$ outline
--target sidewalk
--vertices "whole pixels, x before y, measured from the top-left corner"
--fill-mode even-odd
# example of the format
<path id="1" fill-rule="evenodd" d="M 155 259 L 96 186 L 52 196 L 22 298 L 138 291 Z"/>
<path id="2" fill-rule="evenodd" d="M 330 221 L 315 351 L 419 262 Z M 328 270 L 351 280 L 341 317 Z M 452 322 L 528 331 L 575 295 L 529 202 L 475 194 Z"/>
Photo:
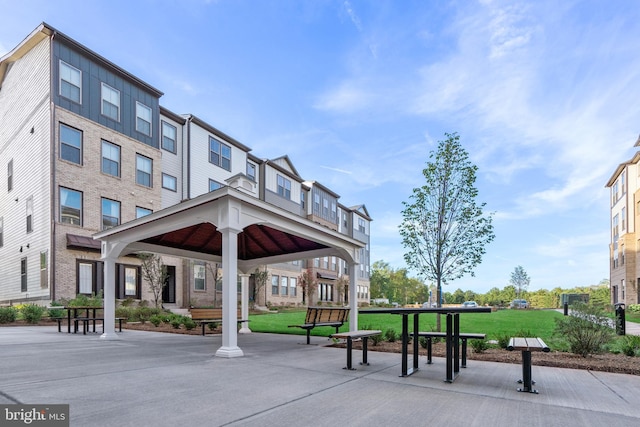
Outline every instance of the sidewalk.
<path id="1" fill-rule="evenodd" d="M 420 370 L 410 377 L 400 378 L 400 354 L 369 352 L 370 367 L 357 365 L 358 370 L 346 371 L 346 349 L 326 347 L 331 342 L 325 338 L 312 337 L 312 345 L 306 345 L 304 336 L 253 333 L 239 336 L 239 345 L 246 356 L 232 359 L 218 358 L 212 355 L 221 344 L 220 336 L 192 336 L 127 330 L 119 334 L 121 341 L 103 341 L 96 335 L 58 333 L 55 327 L 0 327 L 1 358 L 0 403 L 70 404 L 71 426 L 167 426 L 190 425 L 223 426 L 384 426 L 388 425 L 485 426 L 543 425 L 548 426 L 599 426 L 613 423 L 617 426 L 640 426 L 640 377 L 627 375 L 536 366 L 533 354 L 533 375 L 539 394 L 519 393 L 515 381 L 521 377 L 521 365 L 471 361 L 452 385 L 444 382 L 444 359 L 435 358 L 433 366 L 420 361 Z M 361 361 L 361 351 L 354 351 L 354 362 Z"/>

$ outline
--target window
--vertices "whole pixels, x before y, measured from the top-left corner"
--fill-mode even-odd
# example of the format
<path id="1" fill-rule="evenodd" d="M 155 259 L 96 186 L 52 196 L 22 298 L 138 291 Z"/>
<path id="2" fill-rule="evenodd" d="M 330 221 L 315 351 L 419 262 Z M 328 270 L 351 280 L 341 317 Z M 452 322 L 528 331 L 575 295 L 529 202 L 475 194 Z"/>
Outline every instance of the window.
<path id="1" fill-rule="evenodd" d="M 119 121 L 120 113 L 120 92 L 102 82 L 102 94 L 101 113 L 105 116 L 110 118 L 116 121 Z"/>
<path id="2" fill-rule="evenodd" d="M 177 190 L 177 178 L 167 174 L 163 173 L 162 176 L 162 187 L 169 190 L 176 192 Z"/>
<path id="3" fill-rule="evenodd" d="M 319 214 L 320 212 L 320 198 L 319 194 L 314 194 L 314 213 Z"/>
<path id="4" fill-rule="evenodd" d="M 152 187 L 152 159 L 138 154 L 136 156 L 136 183 L 148 187 Z"/>
<path id="5" fill-rule="evenodd" d="M 116 226 L 120 224 L 120 202 L 104 198 L 102 198 L 102 230 L 106 230 Z"/>
<path id="6" fill-rule="evenodd" d="M 81 103 L 81 72 L 76 68 L 60 60 L 59 72 L 60 76 L 60 95 L 79 104 Z"/>
<path id="7" fill-rule="evenodd" d="M 223 187 L 223 185 L 211 179 L 209 179 L 209 192 L 214 191 L 218 189 Z"/>
<path id="8" fill-rule="evenodd" d="M 285 178 L 280 175 L 277 175 L 277 191 L 280 196 L 289 200 L 291 199 L 291 181 Z"/>
<path id="9" fill-rule="evenodd" d="M 343 225 L 344 227 L 348 227 L 348 223 L 347 216 L 346 212 L 343 212 L 342 216 L 343 220 Z"/>
<path id="10" fill-rule="evenodd" d="M 137 297 L 137 267 L 124 267 L 124 283 L 125 281 L 124 291 L 125 297 Z"/>
<path id="11" fill-rule="evenodd" d="M 146 208 L 140 207 L 136 207 L 136 218 L 140 218 L 148 215 L 152 213 L 152 210 Z"/>
<path id="12" fill-rule="evenodd" d="M 365 233 L 365 220 L 361 218 L 359 218 L 358 221 L 358 229 L 361 233 Z"/>
<path id="13" fill-rule="evenodd" d="M 284 276 L 282 276 L 281 279 L 280 284 L 281 282 L 281 290 L 280 294 L 285 296 L 288 295 L 288 277 Z"/>
<path id="14" fill-rule="evenodd" d="M 33 196 L 29 196 L 27 199 L 26 204 L 26 232 L 29 233 L 33 231 Z"/>
<path id="15" fill-rule="evenodd" d="M 102 143 L 102 172 L 106 174 L 118 177 L 120 176 L 120 148 L 119 146 L 103 140 Z"/>
<path id="16" fill-rule="evenodd" d="M 211 163 L 229 171 L 231 171 L 231 150 L 230 146 L 222 143 L 216 139 L 210 136 L 209 141 L 209 159 L 210 163 Z"/>
<path id="17" fill-rule="evenodd" d="M 4 218 L 0 217 L 0 248 L 3 247 L 3 219 Z"/>
<path id="18" fill-rule="evenodd" d="M 626 230 L 626 209 L 624 206 L 621 211 L 621 230 L 624 231 Z"/>
<path id="19" fill-rule="evenodd" d="M 48 282 L 47 265 L 48 267 L 47 256 L 48 255 L 47 251 L 41 251 L 40 254 L 40 278 L 41 288 L 48 288 Z"/>
<path id="20" fill-rule="evenodd" d="M 254 164 L 247 162 L 247 172 L 246 174 L 249 179 L 255 182 L 256 180 L 256 167 Z"/>
<path id="21" fill-rule="evenodd" d="M 329 216 L 329 202 L 328 200 L 323 198 L 323 210 L 322 215 L 324 218 L 328 218 Z"/>
<path id="22" fill-rule="evenodd" d="M 163 121 L 162 124 L 162 147 L 163 149 L 176 154 L 176 147 L 177 131 L 176 127 L 169 124 Z"/>
<path id="23" fill-rule="evenodd" d="M 302 210 L 305 210 L 306 206 L 306 198 L 305 194 L 307 194 L 303 191 L 301 191 L 300 197 L 300 201 Z"/>
<path id="24" fill-rule="evenodd" d="M 60 158 L 78 164 L 82 164 L 82 132 L 61 123 L 60 124 Z"/>
<path id="25" fill-rule="evenodd" d="M 293 277 L 289 278 L 289 295 L 293 297 L 295 297 L 297 293 L 296 291 L 297 289 L 297 278 Z"/>
<path id="26" fill-rule="evenodd" d="M 94 262 L 78 262 L 77 266 L 78 282 L 78 293 L 82 294 L 91 295 L 94 289 Z"/>
<path id="27" fill-rule="evenodd" d="M 199 291 L 206 291 L 206 274 L 205 265 L 201 264 L 194 264 L 194 290 Z"/>
<path id="28" fill-rule="evenodd" d="M 331 219 L 334 220 L 336 219 L 336 204 L 337 203 L 333 202 L 331 204 Z"/>
<path id="29" fill-rule="evenodd" d="M 60 208 L 59 219 L 61 223 L 82 226 L 82 206 L 83 198 L 81 192 L 66 188 L 60 186 Z"/>
<path id="30" fill-rule="evenodd" d="M 271 278 L 272 291 L 272 295 L 278 295 L 279 291 L 279 276 L 277 275 L 272 275 Z"/>
<path id="31" fill-rule="evenodd" d="M 27 292 L 27 259 L 26 257 L 21 259 L 21 292 Z"/>
<path id="32" fill-rule="evenodd" d="M 13 187 L 13 159 L 8 162 L 7 174 L 8 184 L 8 192 L 12 191 Z"/>
<path id="33" fill-rule="evenodd" d="M 152 109 L 143 104 L 136 102 L 136 130 L 146 135 L 151 136 L 152 120 Z"/>

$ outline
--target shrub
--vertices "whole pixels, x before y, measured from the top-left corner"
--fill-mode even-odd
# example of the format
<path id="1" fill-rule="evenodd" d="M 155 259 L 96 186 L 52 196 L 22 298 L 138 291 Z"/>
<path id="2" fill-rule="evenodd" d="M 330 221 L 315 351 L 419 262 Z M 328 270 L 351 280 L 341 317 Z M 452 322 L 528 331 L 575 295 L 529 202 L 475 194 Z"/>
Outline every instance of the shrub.
<path id="1" fill-rule="evenodd" d="M 218 323 L 216 322 L 210 322 L 212 323 L 208 323 L 207 328 L 208 326 L 209 330 L 213 331 L 214 330 L 218 327 Z"/>
<path id="2" fill-rule="evenodd" d="M 136 311 L 140 322 L 144 324 L 145 322 L 149 320 L 153 313 L 152 312 L 150 308 L 146 306 L 140 306 L 134 311 Z"/>
<path id="3" fill-rule="evenodd" d="M 506 349 L 508 345 L 509 341 L 511 337 L 510 335 L 505 333 L 501 333 L 496 335 L 496 340 L 498 344 L 499 348 Z M 517 335 L 520 336 L 522 335 Z"/>
<path id="4" fill-rule="evenodd" d="M 13 307 L 0 307 L 0 324 L 5 323 L 11 323 L 16 321 L 17 317 L 17 310 Z"/>
<path id="5" fill-rule="evenodd" d="M 158 327 L 162 321 L 162 317 L 159 315 L 154 315 L 150 317 L 149 321 L 156 327 Z"/>
<path id="6" fill-rule="evenodd" d="M 428 339 L 425 337 L 421 337 L 419 338 L 419 342 L 420 346 L 424 349 L 427 349 L 428 345 Z"/>
<path id="7" fill-rule="evenodd" d="M 186 315 L 183 319 L 183 324 L 187 330 L 191 330 L 195 328 L 197 326 L 194 320 L 193 321 L 190 317 L 186 317 Z"/>
<path id="8" fill-rule="evenodd" d="M 170 322 L 171 326 L 175 329 L 179 329 L 183 322 L 181 318 L 183 316 L 176 316 L 172 318 Z"/>
<path id="9" fill-rule="evenodd" d="M 387 341 L 391 342 L 395 342 L 398 338 L 398 333 L 393 329 L 387 329 L 384 333 L 384 335 Z"/>
<path id="10" fill-rule="evenodd" d="M 48 310 L 48 316 L 53 319 L 59 318 L 63 318 L 65 315 L 65 313 L 64 309 L 60 308 L 52 308 Z M 50 305 L 54 307 L 64 305 L 59 302 L 52 301 Z"/>
<path id="11" fill-rule="evenodd" d="M 474 353 L 482 353 L 489 348 L 489 343 L 484 339 L 473 339 L 469 341 Z"/>
<path id="12" fill-rule="evenodd" d="M 46 311 L 46 308 L 35 304 L 29 304 L 23 306 L 21 310 L 22 317 L 26 322 L 31 324 L 35 324 L 39 323 L 43 316 Z"/>
<path id="13" fill-rule="evenodd" d="M 622 341 L 621 348 L 621 352 L 626 355 L 632 357 L 640 354 L 640 336 L 629 335 L 625 335 Z"/>
<path id="14" fill-rule="evenodd" d="M 598 354 L 603 352 L 606 344 L 612 340 L 614 333 L 610 326 L 611 321 L 600 308 L 581 303 L 574 303 L 572 306 L 572 314 L 556 320 L 555 334 L 567 341 L 571 352 L 586 357 L 593 354 Z"/>

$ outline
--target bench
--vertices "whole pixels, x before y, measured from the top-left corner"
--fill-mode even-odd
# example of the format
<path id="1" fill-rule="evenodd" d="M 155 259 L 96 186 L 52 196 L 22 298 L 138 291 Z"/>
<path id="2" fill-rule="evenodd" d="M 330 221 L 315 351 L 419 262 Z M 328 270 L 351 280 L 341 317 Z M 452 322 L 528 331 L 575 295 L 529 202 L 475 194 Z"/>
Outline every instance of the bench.
<path id="1" fill-rule="evenodd" d="M 481 333 L 460 333 L 459 337 L 461 341 L 462 350 L 461 361 L 461 367 L 466 369 L 467 351 L 467 339 L 485 339 L 486 335 Z M 434 338 L 446 338 L 446 332 L 438 332 L 432 331 L 430 332 L 418 332 L 418 337 L 425 337 L 427 341 L 427 364 L 432 364 L 432 342 Z"/>
<path id="2" fill-rule="evenodd" d="M 104 332 L 104 318 L 82 317 L 71 318 L 71 321 L 74 322 L 74 331 L 78 331 L 78 323 L 81 322 L 83 323 L 83 334 L 85 335 L 89 328 L 89 322 L 93 322 L 93 332 L 95 332 L 95 321 L 103 321 L 103 334 Z M 126 322 L 126 318 L 114 318 L 118 323 L 118 332 L 122 332 L 122 321 L 125 320 Z M 58 326 L 58 332 L 61 332 L 61 324 L 67 318 L 54 318 L 57 322 Z"/>
<path id="3" fill-rule="evenodd" d="M 532 381 L 531 372 L 531 352 L 536 351 L 549 352 L 550 348 L 546 345 L 542 339 L 529 337 L 512 337 L 508 343 L 507 350 L 512 351 L 522 351 L 522 379 L 517 382 L 524 385 L 522 386 L 524 387 L 516 389 L 520 392 L 538 393 L 539 392 L 531 387 L 536 382 Z"/>
<path id="4" fill-rule="evenodd" d="M 304 323 L 300 325 L 290 325 L 287 327 L 296 327 L 306 330 L 307 340 L 307 344 L 310 344 L 310 333 L 313 328 L 324 326 L 335 327 L 337 333 L 339 332 L 339 328 L 348 320 L 348 316 L 350 309 L 346 307 L 308 307 Z"/>
<path id="5" fill-rule="evenodd" d="M 360 365 L 369 365 L 367 358 L 368 337 L 379 335 L 383 332 L 379 330 L 357 330 L 348 332 L 338 333 L 330 335 L 331 338 L 342 339 L 347 339 L 347 366 L 342 369 L 355 370 L 352 366 L 352 346 L 353 340 L 362 339 L 362 355 L 363 359 Z"/>
<path id="6" fill-rule="evenodd" d="M 222 310 L 224 310 L 221 307 L 217 308 L 190 308 L 191 318 L 197 323 L 201 324 L 202 328 L 202 335 L 205 336 L 205 325 L 213 323 L 220 323 L 223 321 Z M 238 324 L 250 321 L 247 319 L 241 319 L 241 309 L 242 308 L 238 307 L 237 312 L 237 319 Z"/>

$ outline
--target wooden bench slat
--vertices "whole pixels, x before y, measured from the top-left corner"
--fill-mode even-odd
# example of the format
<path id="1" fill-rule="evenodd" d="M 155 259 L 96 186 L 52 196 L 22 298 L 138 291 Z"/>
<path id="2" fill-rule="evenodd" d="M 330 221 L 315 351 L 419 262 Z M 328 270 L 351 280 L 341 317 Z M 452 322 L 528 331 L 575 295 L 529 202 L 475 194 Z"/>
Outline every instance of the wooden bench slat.
<path id="1" fill-rule="evenodd" d="M 357 338 L 368 337 L 378 335 L 383 332 L 379 330 L 358 330 L 354 331 L 343 332 L 335 334 L 331 334 L 330 337 L 343 339 L 352 338 L 352 339 Z"/>
<path id="2" fill-rule="evenodd" d="M 350 308 L 344 307 L 312 307 L 307 308 L 304 324 L 292 325 L 288 325 L 288 327 L 295 327 L 304 329 L 307 333 L 307 344 L 310 344 L 310 333 L 313 328 L 323 326 L 335 327 L 337 334 L 339 328 L 347 321 Z"/>

